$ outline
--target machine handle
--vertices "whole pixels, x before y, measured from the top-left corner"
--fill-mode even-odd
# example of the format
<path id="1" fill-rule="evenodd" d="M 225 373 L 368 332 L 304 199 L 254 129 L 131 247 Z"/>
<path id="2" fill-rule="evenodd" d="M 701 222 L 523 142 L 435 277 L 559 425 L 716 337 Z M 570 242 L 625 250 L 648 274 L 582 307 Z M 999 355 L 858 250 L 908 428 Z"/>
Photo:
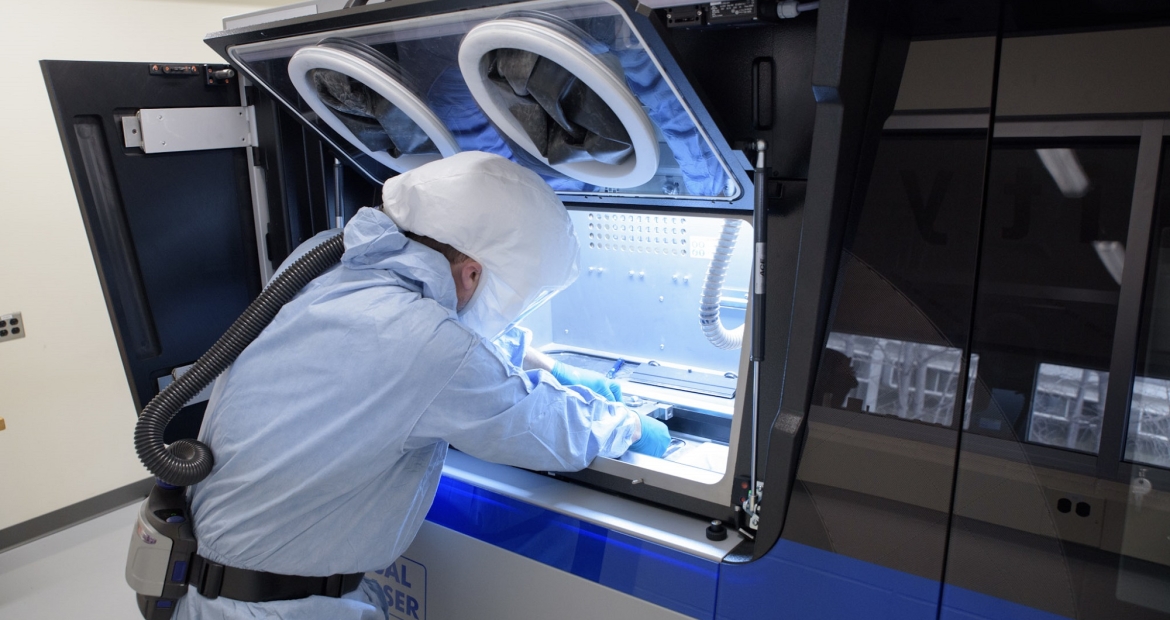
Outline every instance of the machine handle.
<path id="1" fill-rule="evenodd" d="M 775 76 L 775 63 L 771 57 L 758 57 L 752 61 L 752 117 L 753 129 L 759 131 L 767 131 L 772 129 L 774 116 Z"/>

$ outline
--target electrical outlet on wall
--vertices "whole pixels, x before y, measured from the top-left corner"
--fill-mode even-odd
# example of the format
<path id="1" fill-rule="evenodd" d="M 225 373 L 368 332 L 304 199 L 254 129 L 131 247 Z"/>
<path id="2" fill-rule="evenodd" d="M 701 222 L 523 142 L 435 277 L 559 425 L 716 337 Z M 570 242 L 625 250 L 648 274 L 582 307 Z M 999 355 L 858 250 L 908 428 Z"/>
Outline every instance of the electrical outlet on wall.
<path id="1" fill-rule="evenodd" d="M 25 325 L 21 313 L 15 313 L 0 315 L 0 342 L 22 338 L 25 336 Z"/>

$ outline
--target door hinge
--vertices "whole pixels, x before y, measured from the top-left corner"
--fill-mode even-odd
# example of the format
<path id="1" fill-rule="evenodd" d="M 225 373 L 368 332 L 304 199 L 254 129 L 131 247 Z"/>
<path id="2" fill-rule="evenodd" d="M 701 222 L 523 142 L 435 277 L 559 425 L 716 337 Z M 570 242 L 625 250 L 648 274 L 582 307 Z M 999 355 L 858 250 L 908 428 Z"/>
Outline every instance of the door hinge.
<path id="1" fill-rule="evenodd" d="M 120 116 L 125 146 L 129 148 L 139 148 L 147 154 L 258 146 L 256 135 L 254 106 L 240 107 L 217 107 L 142 109 L 135 114 Z"/>

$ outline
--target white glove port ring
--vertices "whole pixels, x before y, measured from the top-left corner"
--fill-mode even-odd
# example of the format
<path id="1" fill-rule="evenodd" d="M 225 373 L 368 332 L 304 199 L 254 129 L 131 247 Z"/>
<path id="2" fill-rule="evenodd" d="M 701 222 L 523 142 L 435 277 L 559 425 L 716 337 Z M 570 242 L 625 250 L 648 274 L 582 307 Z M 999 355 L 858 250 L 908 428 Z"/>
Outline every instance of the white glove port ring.
<path id="1" fill-rule="evenodd" d="M 343 138 L 381 164 L 398 172 L 405 172 L 432 161 L 455 154 L 461 150 L 451 133 L 421 98 L 402 82 L 365 59 L 344 50 L 313 45 L 299 50 L 292 57 L 288 66 L 289 76 L 299 95 L 326 124 Z M 363 84 L 398 108 L 414 121 L 438 149 L 439 154 L 404 154 L 396 158 L 386 151 L 374 151 L 361 142 L 357 137 L 322 100 L 312 81 L 311 72 L 316 69 L 325 69 L 345 75 Z"/>
<path id="2" fill-rule="evenodd" d="M 567 33 L 534 21 L 514 18 L 503 18 L 480 24 L 467 33 L 460 46 L 458 59 L 461 72 L 473 97 L 495 125 L 513 141 L 534 157 L 566 176 L 601 187 L 628 188 L 640 186 L 650 181 L 657 172 L 659 163 L 659 147 L 652 123 L 623 78 L 582 44 Z M 587 86 L 611 108 L 629 135 L 634 152 L 619 164 L 587 161 L 551 164 L 540 152 L 519 122 L 509 111 L 506 103 L 488 83 L 490 52 L 500 49 L 514 49 L 526 51 L 549 59 L 562 67 Z"/>

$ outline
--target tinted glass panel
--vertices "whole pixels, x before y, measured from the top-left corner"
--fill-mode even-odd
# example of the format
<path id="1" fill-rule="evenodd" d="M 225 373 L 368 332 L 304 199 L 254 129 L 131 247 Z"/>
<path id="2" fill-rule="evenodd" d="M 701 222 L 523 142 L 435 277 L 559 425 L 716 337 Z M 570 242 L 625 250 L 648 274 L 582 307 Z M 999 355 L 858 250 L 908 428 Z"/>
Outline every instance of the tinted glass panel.
<path id="1" fill-rule="evenodd" d="M 963 393 L 967 337 L 975 273 L 978 227 L 987 143 L 984 129 L 887 130 L 880 139 L 863 203 L 854 208 L 838 272 L 838 291 L 815 386 L 808 438 L 800 465 L 785 537 L 935 580 L 941 579 L 959 414 L 955 395 Z M 915 124 L 927 116 L 901 115 L 890 118 L 899 127 Z"/>
<path id="2" fill-rule="evenodd" d="M 1134 381 L 1125 457 L 1129 460 L 1170 469 L 1170 192 L 1166 191 L 1170 184 L 1170 149 L 1163 149 L 1155 221 L 1151 231 L 1150 262 L 1145 290 L 1146 302 L 1143 315 L 1138 364 Z"/>
<path id="3" fill-rule="evenodd" d="M 979 20 L 996 17 L 969 4 L 958 7 L 923 3 L 906 12 L 916 19 L 945 21 L 966 34 L 952 37 L 936 32 L 909 42 L 892 111 L 864 148 L 836 272 L 834 297 L 808 414 L 808 428 L 783 533 L 783 538 L 935 581 L 943 578 L 947 527 L 959 426 L 968 362 L 966 354 L 977 259 L 979 222 L 986 164 L 995 43 Z M 921 610 L 934 617 L 933 599 Z M 908 608 L 898 610 L 900 616 L 913 617 Z M 870 114 L 881 108 L 875 99 Z"/>
<path id="4" fill-rule="evenodd" d="M 848 358 L 855 384 L 843 383 L 833 365 L 837 355 L 827 352 L 818 380 L 816 404 L 948 426 L 954 418 L 954 397 L 959 385 L 961 350 L 965 345 L 971 305 L 970 288 L 974 277 L 976 238 L 986 143 L 983 135 L 887 135 L 880 144 L 867 198 L 840 269 L 841 285 L 827 348 Z"/>
<path id="5" fill-rule="evenodd" d="M 1111 357 L 1137 157 L 1137 144 L 1062 144 L 1058 142 L 1031 142 L 1023 144 L 996 144 L 991 158 L 986 217 L 972 350 L 981 360 L 968 428 L 971 432 L 1093 453 L 1099 448 L 1103 402 Z"/>
<path id="6" fill-rule="evenodd" d="M 1160 228 L 1151 235 L 1165 118 L 1170 111 L 1170 74 L 1159 68 L 1170 56 L 1170 29 L 1144 27 L 1086 31 L 1055 30 L 1061 11 L 1051 11 L 1053 30 L 1025 3 L 1007 2 L 981 240 L 970 358 L 979 357 L 970 404 L 963 419 L 940 618 L 1055 617 L 1090 619 L 1170 618 L 1169 476 L 1165 470 L 1125 463 L 1126 417 L 1133 400 L 1132 433 L 1158 434 L 1159 394 L 1170 374 L 1160 369 L 1157 319 Z M 1132 3 L 1094 5 L 1102 25 L 1137 7 Z M 1134 89 L 1136 75 L 1149 75 Z"/>

